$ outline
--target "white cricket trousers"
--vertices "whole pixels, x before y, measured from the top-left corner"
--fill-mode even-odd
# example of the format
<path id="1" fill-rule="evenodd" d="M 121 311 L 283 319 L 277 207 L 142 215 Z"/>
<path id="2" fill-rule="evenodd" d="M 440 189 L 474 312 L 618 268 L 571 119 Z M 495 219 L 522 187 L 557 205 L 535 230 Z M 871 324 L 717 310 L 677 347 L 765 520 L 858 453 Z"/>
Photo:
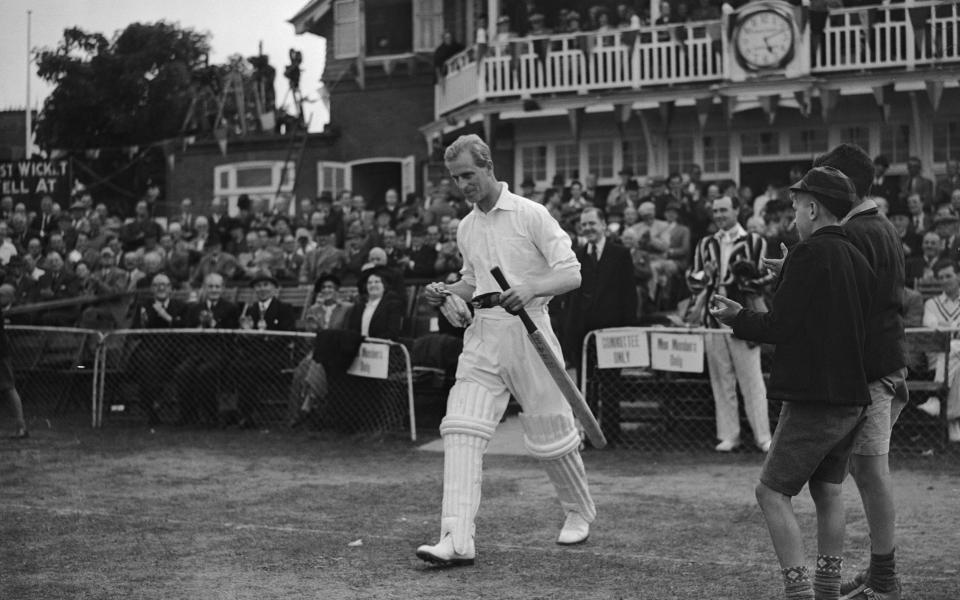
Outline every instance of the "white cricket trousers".
<path id="1" fill-rule="evenodd" d="M 740 424 L 737 395 L 737 385 L 739 384 L 744 400 L 745 413 L 754 435 L 755 442 L 759 445 L 771 440 L 765 382 L 762 377 L 759 346 L 749 347 L 746 341 L 735 338 L 729 333 L 704 334 L 704 344 L 712 391 L 714 397 L 718 440 L 740 441 Z"/>

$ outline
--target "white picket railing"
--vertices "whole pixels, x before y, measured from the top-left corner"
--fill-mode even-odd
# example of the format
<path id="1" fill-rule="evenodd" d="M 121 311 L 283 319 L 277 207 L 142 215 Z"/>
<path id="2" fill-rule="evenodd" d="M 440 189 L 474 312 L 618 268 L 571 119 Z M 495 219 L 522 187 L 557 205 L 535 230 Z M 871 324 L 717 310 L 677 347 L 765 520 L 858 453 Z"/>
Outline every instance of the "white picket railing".
<path id="1" fill-rule="evenodd" d="M 435 111 L 438 118 L 461 106 L 492 98 L 529 98 L 539 95 L 570 93 L 585 94 L 597 90 L 639 89 L 649 86 L 717 82 L 726 79 L 723 56 L 730 49 L 722 37 L 723 21 L 718 20 L 610 31 L 523 37 L 492 43 L 482 51 L 473 47 L 451 58 L 436 89 Z M 822 39 L 818 41 L 810 64 L 812 74 L 858 71 L 922 68 L 960 62 L 960 3 L 956 0 L 909 0 L 905 3 L 835 10 L 829 16 Z M 810 54 L 811 35 L 808 27 L 801 34 L 799 52 Z"/>

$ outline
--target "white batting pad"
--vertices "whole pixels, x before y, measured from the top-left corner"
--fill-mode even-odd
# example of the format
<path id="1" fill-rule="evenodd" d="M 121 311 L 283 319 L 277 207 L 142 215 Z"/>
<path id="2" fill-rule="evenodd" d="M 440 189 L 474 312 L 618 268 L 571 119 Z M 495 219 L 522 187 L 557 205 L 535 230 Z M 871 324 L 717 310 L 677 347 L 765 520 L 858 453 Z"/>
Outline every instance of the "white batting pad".
<path id="1" fill-rule="evenodd" d="M 448 532 L 452 536 L 455 551 L 461 554 L 467 552 L 470 540 L 474 537 L 474 522 L 481 496 L 482 466 L 483 455 L 497 425 L 495 399 L 487 389 L 478 384 L 470 382 L 458 382 L 451 390 L 447 405 L 447 413 L 440 425 L 440 429 L 444 444 L 444 478 L 441 525 L 441 540 Z"/>
<path id="2" fill-rule="evenodd" d="M 580 438 L 571 416 L 562 414 L 530 415 L 520 414 L 525 433 L 525 443 L 531 454 L 541 460 L 550 479 L 556 490 L 558 498 L 565 512 L 577 512 L 589 523 L 596 518 L 596 509 L 590 494 L 583 463 L 579 451 Z"/>

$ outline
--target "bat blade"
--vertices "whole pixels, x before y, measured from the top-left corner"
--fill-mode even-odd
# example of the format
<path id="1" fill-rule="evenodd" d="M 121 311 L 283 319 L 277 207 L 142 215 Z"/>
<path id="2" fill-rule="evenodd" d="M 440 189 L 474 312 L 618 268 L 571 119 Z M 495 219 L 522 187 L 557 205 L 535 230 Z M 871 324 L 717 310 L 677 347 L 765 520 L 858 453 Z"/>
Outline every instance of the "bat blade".
<path id="1" fill-rule="evenodd" d="M 584 429 L 585 434 L 595 448 L 601 449 L 606 446 L 607 442 L 599 425 L 580 392 L 552 350 L 542 332 L 537 329 L 529 333 L 530 340 L 545 366 Z"/>

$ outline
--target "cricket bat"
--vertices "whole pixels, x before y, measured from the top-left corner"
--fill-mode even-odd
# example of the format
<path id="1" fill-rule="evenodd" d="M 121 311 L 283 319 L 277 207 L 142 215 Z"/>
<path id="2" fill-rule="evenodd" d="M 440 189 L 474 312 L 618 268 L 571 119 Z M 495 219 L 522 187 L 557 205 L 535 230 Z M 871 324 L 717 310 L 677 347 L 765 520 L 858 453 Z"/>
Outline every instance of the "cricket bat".
<path id="1" fill-rule="evenodd" d="M 608 445 L 599 425 L 580 392 L 564 368 L 563 364 L 555 355 L 544 336 L 525 310 L 521 308 L 517 313 L 526 328 L 531 342 L 551 376 L 570 405 L 574 414 L 583 427 L 586 435 L 594 447 L 599 449 Z M 508 290 L 510 286 L 499 266 L 490 270 L 493 277 L 504 291 Z"/>

